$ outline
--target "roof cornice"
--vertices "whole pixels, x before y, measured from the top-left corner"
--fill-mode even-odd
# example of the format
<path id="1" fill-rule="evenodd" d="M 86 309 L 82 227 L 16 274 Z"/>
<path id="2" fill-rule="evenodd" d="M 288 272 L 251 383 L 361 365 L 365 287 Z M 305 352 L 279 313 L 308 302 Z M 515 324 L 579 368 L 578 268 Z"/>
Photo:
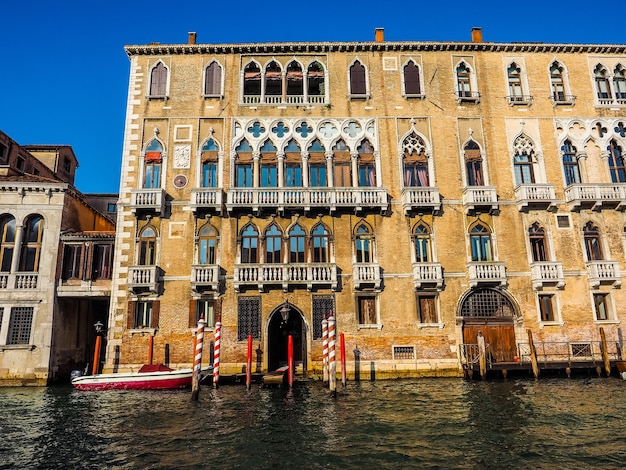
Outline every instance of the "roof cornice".
<path id="1" fill-rule="evenodd" d="M 278 53 L 285 54 L 304 53 L 355 52 L 488 52 L 515 53 L 589 53 L 626 55 L 626 44 L 559 44 L 537 43 L 502 43 L 480 42 L 358 42 L 348 43 L 314 42 L 294 42 L 292 43 L 261 43 L 239 44 L 164 44 L 130 45 L 125 46 L 125 51 L 129 57 L 137 55 L 206 54 L 253 54 Z"/>

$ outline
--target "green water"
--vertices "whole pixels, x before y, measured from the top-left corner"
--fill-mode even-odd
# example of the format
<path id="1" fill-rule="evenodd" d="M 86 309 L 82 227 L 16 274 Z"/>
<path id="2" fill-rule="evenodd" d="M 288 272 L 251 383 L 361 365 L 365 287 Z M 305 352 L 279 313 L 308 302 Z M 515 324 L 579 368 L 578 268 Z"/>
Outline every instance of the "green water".
<path id="1" fill-rule="evenodd" d="M 299 386 L 293 389 L 228 386 L 201 389 L 199 401 L 192 401 L 190 391 L 128 391 L 78 392 L 68 387 L 0 389 L 0 468 L 73 468 L 182 469 L 193 468 L 230 469 L 396 469 L 416 468 L 469 469 L 495 468 L 553 469 L 623 468 L 626 464 L 626 382 L 618 378 L 583 378 L 468 382 L 456 379 L 426 379 L 406 381 L 351 382 L 333 398 L 319 382 Z"/>

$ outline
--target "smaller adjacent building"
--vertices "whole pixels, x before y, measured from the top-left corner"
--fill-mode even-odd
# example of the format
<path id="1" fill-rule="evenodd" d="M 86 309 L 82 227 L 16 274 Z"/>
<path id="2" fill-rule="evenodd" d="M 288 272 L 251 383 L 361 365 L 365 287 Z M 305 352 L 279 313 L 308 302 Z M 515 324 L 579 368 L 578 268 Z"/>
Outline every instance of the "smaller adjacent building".
<path id="1" fill-rule="evenodd" d="M 85 367 L 92 358 L 95 337 L 94 322 L 106 324 L 109 306 L 113 245 L 115 236 L 113 219 L 94 208 L 73 184 L 78 162 L 70 145 L 35 145 L 21 146 L 0 130 L 0 385 L 42 385 L 69 377 L 71 370 Z"/>

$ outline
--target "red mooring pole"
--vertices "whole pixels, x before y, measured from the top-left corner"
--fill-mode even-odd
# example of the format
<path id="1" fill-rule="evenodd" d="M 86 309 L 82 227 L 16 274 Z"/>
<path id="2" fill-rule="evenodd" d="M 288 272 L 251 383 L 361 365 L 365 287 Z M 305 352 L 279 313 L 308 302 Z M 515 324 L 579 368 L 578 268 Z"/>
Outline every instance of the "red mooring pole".
<path id="1" fill-rule="evenodd" d="M 336 344 L 335 335 L 335 319 L 331 310 L 331 314 L 328 321 L 328 338 L 329 347 L 328 345 L 329 353 L 329 388 L 332 395 L 335 396 L 336 394 L 336 359 L 335 342 Z"/>
<path id="2" fill-rule="evenodd" d="M 221 330 L 221 322 L 217 321 L 215 325 L 215 336 L 214 353 L 213 376 L 213 387 L 217 388 L 219 380 L 219 374 L 220 352 Z"/>
<path id="3" fill-rule="evenodd" d="M 323 353 L 322 369 L 323 375 L 323 383 L 328 383 L 328 322 L 325 315 L 323 315 L 322 325 Z"/>
<path id="4" fill-rule="evenodd" d="M 149 338 L 149 345 L 148 360 L 148 364 L 153 364 L 153 354 L 154 336 L 151 334 Z"/>
<path id="5" fill-rule="evenodd" d="M 96 335 L 96 340 L 94 352 L 94 356 L 92 368 L 92 375 L 98 374 L 101 343 L 102 338 L 100 334 Z"/>
<path id="6" fill-rule="evenodd" d="M 252 357 L 252 353 L 253 339 L 252 335 L 249 335 L 248 338 L 247 359 L 246 370 L 246 386 L 248 390 L 251 388 L 251 377 Z"/>
<path id="7" fill-rule="evenodd" d="M 346 387 L 347 374 L 346 367 L 345 341 L 344 333 L 340 333 L 340 351 L 341 357 L 342 379 L 342 387 Z"/>
<path id="8" fill-rule="evenodd" d="M 194 362 L 192 378 L 192 397 L 195 401 L 198 399 L 200 388 L 200 380 L 202 361 L 202 356 L 204 340 L 204 329 L 205 323 L 204 318 L 201 317 L 198 321 L 196 334 L 194 344 Z"/>
<path id="9" fill-rule="evenodd" d="M 294 370 L 293 347 L 293 336 L 289 334 L 288 339 L 288 383 L 289 387 L 293 387 L 294 374 Z"/>

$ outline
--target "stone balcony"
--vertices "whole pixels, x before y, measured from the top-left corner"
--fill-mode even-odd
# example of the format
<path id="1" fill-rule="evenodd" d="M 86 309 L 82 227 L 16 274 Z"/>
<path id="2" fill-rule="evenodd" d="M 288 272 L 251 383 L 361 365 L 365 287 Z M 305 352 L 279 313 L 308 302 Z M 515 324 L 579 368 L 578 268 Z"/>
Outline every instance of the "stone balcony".
<path id="1" fill-rule="evenodd" d="M 128 290 L 136 294 L 147 293 L 159 294 L 161 289 L 161 278 L 162 270 L 157 266 L 130 266 L 128 273 Z"/>
<path id="2" fill-rule="evenodd" d="M 530 209 L 536 209 L 551 210 L 556 208 L 556 199 L 554 185 L 550 184 L 522 184 L 515 187 L 515 196 L 519 211 L 527 211 Z"/>
<path id="3" fill-rule="evenodd" d="M 292 287 L 305 287 L 309 291 L 319 288 L 329 288 L 336 291 L 338 283 L 338 271 L 336 263 L 300 263 L 278 264 L 265 263 L 267 264 L 236 264 L 234 268 L 234 287 L 236 292 L 240 292 L 242 288 L 249 287 L 257 288 L 261 292 L 268 286 L 279 286 L 286 292 Z"/>
<path id="4" fill-rule="evenodd" d="M 197 293 L 202 293 L 208 291 L 218 292 L 220 285 L 220 267 L 217 265 L 193 265 L 191 275 L 191 289 Z"/>
<path id="5" fill-rule="evenodd" d="M 361 289 L 369 287 L 373 288 L 376 290 L 380 290 L 382 281 L 382 277 L 381 268 L 378 263 L 355 263 L 353 266 L 353 283 L 355 289 Z"/>
<path id="6" fill-rule="evenodd" d="M 610 209 L 622 210 L 626 209 L 626 183 L 615 183 L 613 184 L 573 184 L 565 188 L 565 195 L 566 201 L 570 206 L 570 210 L 574 211 L 578 210 L 587 209 L 595 210 Z"/>
<path id="7" fill-rule="evenodd" d="M 601 285 L 611 285 L 616 288 L 621 286 L 622 281 L 618 261 L 596 260 L 587 262 L 589 281 L 591 288 L 597 288 Z"/>
<path id="8" fill-rule="evenodd" d="M 223 192 L 221 188 L 191 188 L 191 201 L 190 206 L 194 214 L 211 212 L 220 215 L 223 213 Z"/>
<path id="9" fill-rule="evenodd" d="M 531 262 L 531 275 L 533 288 L 536 290 L 540 290 L 545 286 L 555 286 L 561 290 L 565 285 L 563 269 L 561 262 L 550 261 Z"/>
<path id="10" fill-rule="evenodd" d="M 440 263 L 413 263 L 413 279 L 414 287 L 416 290 L 428 288 L 434 288 L 440 291 L 443 287 L 443 270 Z"/>
<path id="11" fill-rule="evenodd" d="M 339 209 L 348 209 L 359 212 L 368 209 L 375 209 L 383 212 L 387 211 L 389 203 L 386 189 L 377 187 L 362 187 L 354 188 L 350 187 L 334 188 L 319 187 L 311 188 L 232 188 L 227 191 L 226 207 L 229 213 L 235 210 L 244 210 L 258 212 L 265 209 L 274 211 L 297 210 L 307 212 L 325 209 L 333 212 Z"/>
<path id="12" fill-rule="evenodd" d="M 0 291 L 11 290 L 18 290 L 20 291 L 37 289 L 38 285 L 38 281 L 39 273 L 34 272 L 8 273 L 0 273 Z"/>
<path id="13" fill-rule="evenodd" d="M 164 213 L 165 205 L 165 190 L 161 188 L 155 188 L 153 189 L 131 189 L 131 202 L 130 206 L 133 214 L 145 213 L 160 216 Z"/>
<path id="14" fill-rule="evenodd" d="M 475 287 L 483 285 L 488 286 L 498 285 L 502 286 L 506 286 L 507 282 L 505 264 L 502 262 L 490 261 L 492 262 L 471 262 L 468 264 L 469 272 L 469 283 L 470 287 Z"/>
<path id="15" fill-rule="evenodd" d="M 438 213 L 441 209 L 441 199 L 438 187 L 405 187 L 402 191 L 402 203 L 405 215 L 417 212 L 429 212 Z"/>
<path id="16" fill-rule="evenodd" d="M 499 209 L 499 206 L 495 187 L 487 186 L 466 186 L 463 191 L 463 204 L 467 214 L 473 214 L 477 212 L 493 213 L 497 213 Z"/>

